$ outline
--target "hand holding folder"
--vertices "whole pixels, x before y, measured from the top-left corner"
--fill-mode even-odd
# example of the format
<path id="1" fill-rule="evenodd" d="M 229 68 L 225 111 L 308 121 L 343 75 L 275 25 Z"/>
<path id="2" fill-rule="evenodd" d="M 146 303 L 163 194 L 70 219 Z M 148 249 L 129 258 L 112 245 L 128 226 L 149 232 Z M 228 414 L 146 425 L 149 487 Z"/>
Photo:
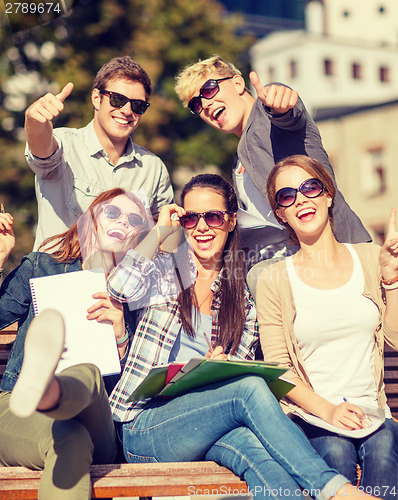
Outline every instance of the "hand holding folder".
<path id="1" fill-rule="evenodd" d="M 227 381 L 233 378 L 246 375 L 256 375 L 262 377 L 268 384 L 270 389 L 278 400 L 293 388 L 294 384 L 280 377 L 286 372 L 285 368 L 280 368 L 275 364 L 258 361 L 237 361 L 202 358 L 193 358 L 185 364 L 177 363 L 172 363 L 168 365 L 162 365 L 153 367 L 147 376 L 128 398 L 127 403 L 153 397 L 157 395 L 175 397 L 216 382 Z"/>

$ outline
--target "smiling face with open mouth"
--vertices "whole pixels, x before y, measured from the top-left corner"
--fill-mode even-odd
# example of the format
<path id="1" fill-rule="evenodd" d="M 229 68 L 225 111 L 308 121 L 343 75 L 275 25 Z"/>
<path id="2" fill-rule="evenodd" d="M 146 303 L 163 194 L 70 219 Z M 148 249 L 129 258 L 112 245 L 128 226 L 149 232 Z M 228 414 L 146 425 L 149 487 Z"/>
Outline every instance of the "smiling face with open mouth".
<path id="1" fill-rule="evenodd" d="M 116 143 L 119 142 L 124 144 L 130 135 L 137 127 L 141 121 L 142 115 L 137 114 L 132 111 L 130 102 L 128 102 L 120 108 L 111 107 L 109 95 L 101 95 L 99 89 L 94 89 L 92 93 L 92 101 L 94 108 L 94 127 L 101 144 L 109 140 Z M 146 101 L 146 97 L 144 87 L 140 82 L 133 81 L 126 79 L 115 79 L 107 82 L 106 90 L 123 95 L 131 99 L 136 99 Z"/>
<path id="2" fill-rule="evenodd" d="M 126 252 L 131 246 L 132 240 L 143 227 L 145 216 L 135 202 L 123 194 L 112 199 L 109 203 L 105 203 L 102 207 L 97 219 L 98 225 L 98 234 L 102 249 L 109 249 L 115 252 Z"/>
<path id="3" fill-rule="evenodd" d="M 210 227 L 206 222 L 204 217 L 200 217 L 197 225 L 192 229 L 186 230 L 190 239 L 195 257 L 204 268 L 211 269 L 220 270 L 223 264 L 223 252 L 230 232 L 234 229 L 236 222 L 236 214 L 230 215 L 226 213 L 222 225 L 218 227 Z M 201 214 L 214 211 L 226 211 L 227 207 L 223 196 L 211 189 L 198 187 L 191 190 L 185 195 L 184 206 L 186 213 L 194 213 Z"/>
<path id="4" fill-rule="evenodd" d="M 286 223 L 292 228 L 300 242 L 319 237 L 323 232 L 326 226 L 330 226 L 329 217 L 329 208 L 332 203 L 331 197 L 324 191 L 319 195 L 315 197 L 308 197 L 298 190 L 296 194 L 296 199 L 293 204 L 287 207 L 279 207 L 276 212 L 282 221 Z M 295 165 L 287 166 L 280 170 L 275 180 L 275 192 L 287 187 L 297 189 L 306 181 L 314 177 L 301 167 Z"/>
<path id="5" fill-rule="evenodd" d="M 233 133 L 239 137 L 241 136 L 251 110 L 250 106 L 248 107 L 245 99 L 241 99 L 243 95 L 248 96 L 247 91 L 245 95 L 245 83 L 243 78 L 239 75 L 234 75 L 232 78 L 219 82 L 219 90 L 212 98 L 208 99 L 202 97 L 201 102 L 203 109 L 199 115 L 203 121 L 214 127 L 227 133 Z M 203 80 L 191 97 L 199 96 L 202 86 L 211 78 L 216 80 L 223 79 L 227 76 L 216 73 L 209 73 Z"/>

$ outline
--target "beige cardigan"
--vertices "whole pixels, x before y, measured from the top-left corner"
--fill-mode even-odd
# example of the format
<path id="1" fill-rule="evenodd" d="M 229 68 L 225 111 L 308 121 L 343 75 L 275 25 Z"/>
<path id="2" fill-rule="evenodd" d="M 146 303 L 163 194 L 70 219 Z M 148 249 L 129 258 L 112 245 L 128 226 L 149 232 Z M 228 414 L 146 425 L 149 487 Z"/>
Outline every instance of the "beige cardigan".
<path id="1" fill-rule="evenodd" d="M 264 268 L 259 275 L 256 288 L 256 301 L 260 334 L 260 341 L 265 360 L 276 362 L 289 370 L 286 374 L 287 379 L 297 376 L 305 383 L 312 388 L 297 341 L 295 337 L 293 324 L 296 311 L 290 282 L 285 261 L 283 260 Z M 380 281 L 379 255 L 380 247 L 371 243 L 361 243 L 353 245 L 360 258 L 365 280 L 363 295 L 373 301 L 378 308 L 380 321 L 375 331 L 375 351 L 374 374 L 378 396 L 378 405 L 384 407 L 387 401 L 384 388 L 384 341 L 398 351 L 398 331 L 394 331 L 387 327 L 383 322 L 385 307 Z M 286 413 L 292 412 L 297 406 L 286 397 L 281 402 L 283 408 Z"/>

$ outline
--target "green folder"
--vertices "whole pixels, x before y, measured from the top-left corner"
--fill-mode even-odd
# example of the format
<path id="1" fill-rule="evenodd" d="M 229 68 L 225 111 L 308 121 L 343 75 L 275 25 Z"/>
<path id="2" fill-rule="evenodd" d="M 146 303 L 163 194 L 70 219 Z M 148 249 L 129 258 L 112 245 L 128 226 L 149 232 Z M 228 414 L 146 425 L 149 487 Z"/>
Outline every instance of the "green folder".
<path id="1" fill-rule="evenodd" d="M 264 379 L 269 385 L 269 387 L 278 400 L 293 388 L 294 384 L 280 378 L 287 370 L 279 367 L 275 364 L 258 361 L 237 361 L 221 360 L 202 358 L 193 358 L 166 384 L 168 365 L 154 367 L 143 381 L 130 396 L 127 401 L 130 402 L 152 397 L 156 395 L 175 397 L 216 382 L 226 381 L 236 377 L 247 375 L 257 375 Z"/>

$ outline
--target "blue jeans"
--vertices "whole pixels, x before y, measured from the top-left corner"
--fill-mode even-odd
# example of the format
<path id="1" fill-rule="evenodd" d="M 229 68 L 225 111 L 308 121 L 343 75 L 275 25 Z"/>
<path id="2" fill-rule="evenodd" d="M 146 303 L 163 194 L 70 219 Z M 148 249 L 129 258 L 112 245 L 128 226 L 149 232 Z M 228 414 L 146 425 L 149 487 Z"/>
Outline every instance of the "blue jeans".
<path id="1" fill-rule="evenodd" d="M 357 481 L 357 463 L 361 468 L 361 476 L 359 486 L 366 492 L 387 500 L 396 500 L 398 489 L 398 464 L 396 435 L 393 434 L 398 432 L 398 423 L 391 419 L 387 419 L 385 424 L 372 434 L 363 438 L 354 438 L 344 437 L 312 425 L 295 416 L 294 421 L 305 433 L 311 444 L 328 465 L 337 469 L 355 485 Z"/>
<path id="2" fill-rule="evenodd" d="M 125 456 L 128 462 L 160 462 L 213 460 L 229 468 L 246 481 L 253 495 L 258 499 L 264 498 L 301 497 L 300 487 L 310 491 L 311 495 L 324 500 L 329 498 L 348 481 L 335 470 L 329 467 L 315 452 L 302 432 L 286 417 L 266 384 L 260 377 L 247 376 L 211 385 L 173 399 L 153 398 L 132 422 L 123 423 L 120 428 Z"/>

